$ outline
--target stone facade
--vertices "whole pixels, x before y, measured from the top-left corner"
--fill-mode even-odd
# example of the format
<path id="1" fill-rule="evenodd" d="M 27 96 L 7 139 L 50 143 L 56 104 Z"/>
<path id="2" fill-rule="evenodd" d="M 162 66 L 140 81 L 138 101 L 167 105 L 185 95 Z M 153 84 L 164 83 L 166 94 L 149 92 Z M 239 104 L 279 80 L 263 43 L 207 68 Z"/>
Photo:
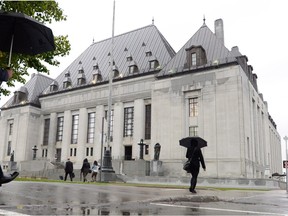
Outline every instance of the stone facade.
<path id="1" fill-rule="evenodd" d="M 144 157 L 144 161 L 152 161 L 154 154 L 153 148 L 156 143 L 161 144 L 161 176 L 180 177 L 190 176 L 182 169 L 182 165 L 185 160 L 186 148 L 179 146 L 179 139 L 192 135 L 188 128 L 194 127 L 198 135 L 208 141 L 208 147 L 202 149 L 207 168 L 207 172 L 200 172 L 201 177 L 222 178 L 268 178 L 272 173 L 277 172 L 281 173 L 281 151 L 280 138 L 275 125 L 269 114 L 267 104 L 248 75 L 242 64 L 232 64 L 212 65 L 200 71 L 162 78 L 157 78 L 154 73 L 129 79 L 124 79 L 113 83 L 112 94 L 113 126 L 113 139 L 110 143 L 112 162 L 117 174 L 131 174 L 135 168 L 130 164 L 142 164 L 141 168 L 146 167 L 151 168 L 145 163 L 139 162 L 139 143 L 142 138 L 146 144 Z M 37 160 L 58 161 L 63 162 L 70 158 L 77 170 L 81 167 L 83 159 L 87 158 L 91 163 L 95 160 L 101 161 L 103 149 L 107 148 L 106 142 L 107 124 L 105 113 L 108 109 L 107 105 L 109 93 L 108 84 L 68 90 L 53 94 L 42 94 L 40 98 L 40 107 L 36 107 L 29 104 L 5 109 L 1 113 L 0 125 L 2 129 L 0 133 L 0 161 L 5 165 L 9 160 L 8 147 L 15 151 L 15 161 L 19 163 L 32 160 L 32 149 L 35 144 L 38 148 Z M 124 126 L 124 109 L 133 106 L 133 136 L 123 136 Z M 146 105 L 151 105 L 151 138 L 145 140 L 145 131 Z M 92 143 L 87 143 L 88 117 L 89 113 L 95 113 L 95 122 L 93 127 L 94 139 Z M 193 117 L 189 117 L 189 102 L 190 98 L 197 98 L 197 113 Z M 77 129 L 77 144 L 73 144 L 71 139 L 73 128 L 73 118 L 76 114 L 78 116 Z M 57 142 L 58 118 L 63 116 L 63 139 Z M 45 122 L 49 119 L 49 134 L 44 134 Z M 44 144 L 44 136 L 48 136 L 48 143 Z M 9 133 L 9 128 L 12 123 L 13 133 Z M 124 162 L 129 158 L 129 163 Z M 141 173 L 149 173 L 142 170 Z"/>

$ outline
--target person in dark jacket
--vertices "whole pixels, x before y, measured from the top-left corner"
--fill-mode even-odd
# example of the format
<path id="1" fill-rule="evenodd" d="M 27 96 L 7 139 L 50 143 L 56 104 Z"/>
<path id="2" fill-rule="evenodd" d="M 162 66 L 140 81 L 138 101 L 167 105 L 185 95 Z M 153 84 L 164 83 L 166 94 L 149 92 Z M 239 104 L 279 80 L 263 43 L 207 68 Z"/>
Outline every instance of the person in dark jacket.
<path id="1" fill-rule="evenodd" d="M 197 148 L 197 143 L 192 143 L 195 141 L 192 141 L 191 146 L 193 147 L 188 148 L 186 154 L 186 159 L 187 157 L 190 161 L 190 171 L 191 175 L 190 186 L 189 191 L 192 193 L 196 193 L 195 186 L 196 188 L 198 173 L 199 175 L 200 165 L 201 162 L 201 165 L 205 172 L 206 168 L 206 166 L 204 160 L 201 150 L 198 146 Z"/>
<path id="2" fill-rule="evenodd" d="M 71 181 L 73 181 L 73 175 L 72 177 L 73 169 L 73 164 L 68 157 L 66 164 L 65 162 L 65 174 L 64 181 L 68 180 L 67 179 L 68 174 L 69 176 Z"/>
<path id="3" fill-rule="evenodd" d="M 81 175 L 83 175 L 83 182 L 86 182 L 87 181 L 87 177 L 88 173 L 91 173 L 91 170 L 90 163 L 89 163 L 87 158 L 85 158 L 83 162 L 83 164 L 81 170 Z"/>

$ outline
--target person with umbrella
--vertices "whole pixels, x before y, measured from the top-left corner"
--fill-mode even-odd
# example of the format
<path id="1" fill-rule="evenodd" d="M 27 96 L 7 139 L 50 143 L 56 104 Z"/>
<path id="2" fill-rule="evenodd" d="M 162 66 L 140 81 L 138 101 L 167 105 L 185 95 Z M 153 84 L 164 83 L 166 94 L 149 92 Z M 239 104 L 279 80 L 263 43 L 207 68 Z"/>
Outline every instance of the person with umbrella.
<path id="1" fill-rule="evenodd" d="M 203 155 L 202 154 L 202 153 L 197 141 L 192 139 L 190 147 L 187 148 L 186 157 L 187 158 L 190 160 L 190 165 L 189 170 L 191 174 L 190 186 L 189 191 L 192 193 L 197 193 L 195 189 L 197 182 L 197 178 L 199 173 L 200 167 L 200 162 L 202 167 L 206 172 L 206 167 Z"/>
<path id="2" fill-rule="evenodd" d="M 7 175 L 4 175 L 1 165 L 0 166 L 0 187 L 3 184 L 7 183 L 15 179 L 19 174 L 19 172 L 15 172 L 11 174 Z M 9 68 L 5 69 L 0 68 L 0 83 L 4 82 L 2 81 L 7 82 L 13 75 L 13 70 Z"/>

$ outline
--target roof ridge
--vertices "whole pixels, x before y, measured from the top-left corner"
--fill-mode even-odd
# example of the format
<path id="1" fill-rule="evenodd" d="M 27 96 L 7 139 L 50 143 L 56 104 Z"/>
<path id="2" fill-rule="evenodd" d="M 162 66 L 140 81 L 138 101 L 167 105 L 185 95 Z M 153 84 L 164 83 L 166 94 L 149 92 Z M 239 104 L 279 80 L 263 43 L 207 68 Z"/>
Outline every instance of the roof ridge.
<path id="1" fill-rule="evenodd" d="M 119 35 L 114 36 L 114 39 L 124 35 L 130 34 L 130 33 L 138 31 L 149 27 L 154 27 L 152 26 L 156 27 L 157 31 L 158 31 L 157 27 L 153 24 L 149 24 L 149 25 L 135 29 L 124 33 L 119 34 Z M 105 41 L 111 40 L 113 38 L 111 37 L 107 38 L 93 43 L 89 46 L 91 46 L 101 43 Z"/>

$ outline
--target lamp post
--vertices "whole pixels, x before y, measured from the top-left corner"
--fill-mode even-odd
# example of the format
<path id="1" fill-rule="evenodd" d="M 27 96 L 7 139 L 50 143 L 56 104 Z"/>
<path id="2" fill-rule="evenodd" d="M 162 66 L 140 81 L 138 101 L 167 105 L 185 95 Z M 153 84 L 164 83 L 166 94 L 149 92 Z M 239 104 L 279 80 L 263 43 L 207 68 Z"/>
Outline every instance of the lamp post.
<path id="1" fill-rule="evenodd" d="M 36 153 L 38 149 L 36 145 L 34 145 L 33 149 L 32 147 L 33 155 L 33 160 L 37 159 L 36 158 Z"/>
<path id="2" fill-rule="evenodd" d="M 143 149 L 144 151 L 144 145 L 147 145 L 142 141 L 144 141 L 142 138 L 138 144 L 140 147 L 140 155 L 139 159 L 143 159 L 143 153 L 144 155 Z"/>
<path id="3" fill-rule="evenodd" d="M 287 136 L 283 137 L 283 138 L 285 142 L 286 147 L 285 151 L 286 155 L 286 162 L 288 160 L 287 145 L 288 137 Z M 286 164 L 286 191 L 288 194 L 288 168 Z"/>

